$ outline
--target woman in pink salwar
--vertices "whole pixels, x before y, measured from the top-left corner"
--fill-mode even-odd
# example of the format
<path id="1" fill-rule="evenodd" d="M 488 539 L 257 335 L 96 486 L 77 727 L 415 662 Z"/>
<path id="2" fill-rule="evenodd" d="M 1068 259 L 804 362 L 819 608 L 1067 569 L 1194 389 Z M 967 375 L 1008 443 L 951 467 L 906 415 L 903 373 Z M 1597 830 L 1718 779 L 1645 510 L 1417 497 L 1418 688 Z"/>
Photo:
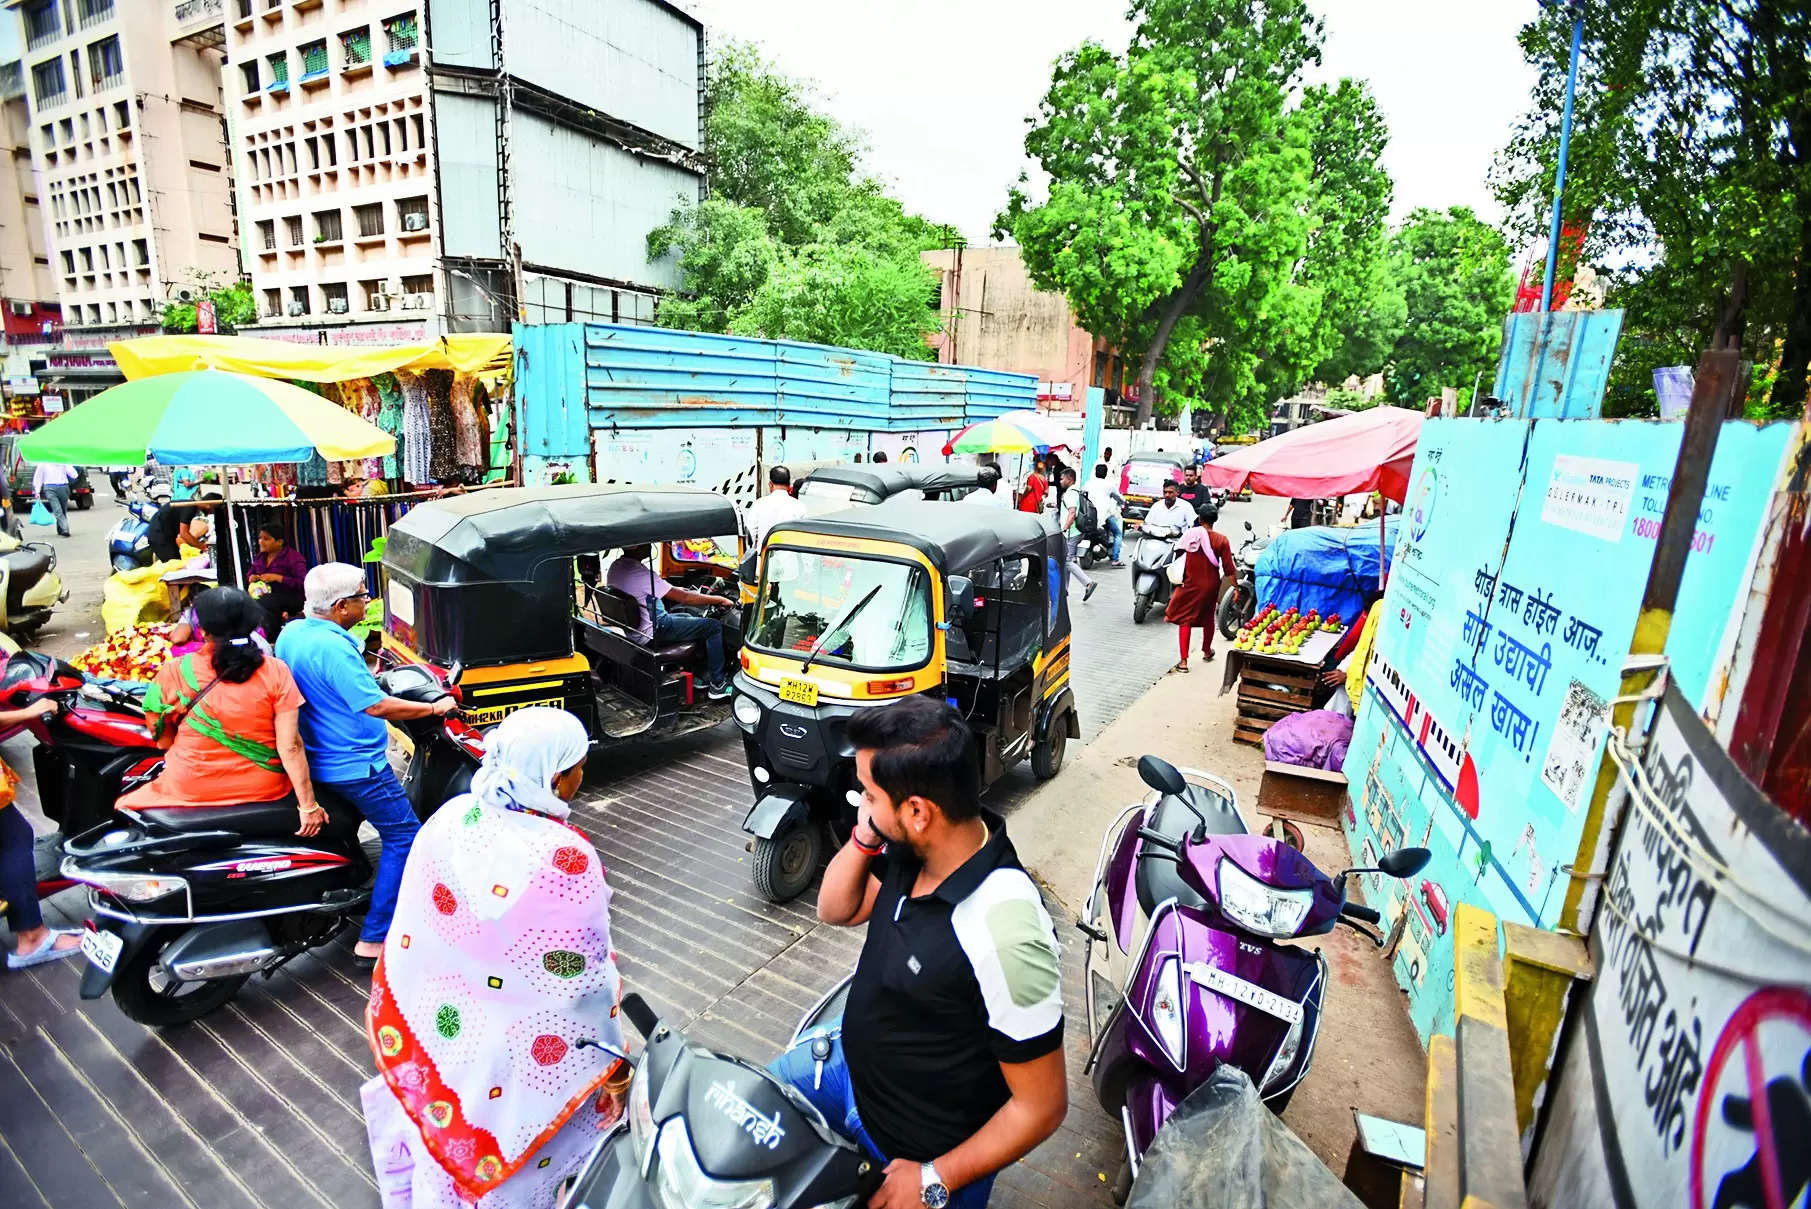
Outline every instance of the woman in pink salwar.
<path id="1" fill-rule="evenodd" d="M 619 1115 L 630 1069 L 593 1041 L 621 1051 L 620 978 L 611 946 L 608 907 L 611 894 L 592 843 L 565 821 L 582 776 L 589 741 L 580 720 L 562 710 L 535 706 L 514 712 L 486 737 L 487 753 L 468 794 L 449 801 L 422 827 L 407 862 L 396 916 L 374 974 L 366 1027 L 380 1074 L 363 1087 L 363 1103 L 384 1209 L 552 1209 L 558 1189 Z"/>

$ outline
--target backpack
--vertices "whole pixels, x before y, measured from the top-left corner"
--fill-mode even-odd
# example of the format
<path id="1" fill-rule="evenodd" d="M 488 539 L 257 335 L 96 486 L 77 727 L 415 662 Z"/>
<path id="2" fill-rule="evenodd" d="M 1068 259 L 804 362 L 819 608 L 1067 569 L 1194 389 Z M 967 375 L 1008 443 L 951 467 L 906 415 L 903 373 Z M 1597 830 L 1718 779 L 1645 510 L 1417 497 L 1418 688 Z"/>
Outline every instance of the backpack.
<path id="1" fill-rule="evenodd" d="M 1091 535 L 1099 531 L 1099 516 L 1095 501 L 1084 491 L 1077 487 L 1076 524 L 1078 532 L 1085 535 Z"/>

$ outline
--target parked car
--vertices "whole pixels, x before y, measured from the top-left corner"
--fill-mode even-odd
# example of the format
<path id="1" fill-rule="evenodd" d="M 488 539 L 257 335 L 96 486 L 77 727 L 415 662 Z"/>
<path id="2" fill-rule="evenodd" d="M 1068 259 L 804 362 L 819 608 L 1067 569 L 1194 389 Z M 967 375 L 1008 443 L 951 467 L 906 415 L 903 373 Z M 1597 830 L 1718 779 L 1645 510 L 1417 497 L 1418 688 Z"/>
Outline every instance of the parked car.
<path id="1" fill-rule="evenodd" d="M 35 465 L 24 460 L 17 448 L 19 434 L 0 435 L 0 470 L 6 475 L 6 481 L 13 499 L 24 503 L 26 511 L 35 497 L 32 483 Z M 74 509 L 87 510 L 94 506 L 94 495 L 87 468 L 78 468 L 78 473 L 70 488 L 70 504 Z"/>

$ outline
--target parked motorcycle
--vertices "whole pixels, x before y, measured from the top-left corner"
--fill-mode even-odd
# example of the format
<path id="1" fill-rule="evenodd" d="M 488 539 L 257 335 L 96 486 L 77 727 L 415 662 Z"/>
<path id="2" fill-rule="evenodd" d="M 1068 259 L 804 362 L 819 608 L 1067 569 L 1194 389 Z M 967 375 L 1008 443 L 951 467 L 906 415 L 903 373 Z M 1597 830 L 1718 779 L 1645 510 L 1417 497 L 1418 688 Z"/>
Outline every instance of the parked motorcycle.
<path id="1" fill-rule="evenodd" d="M 0 709 L 16 710 L 48 696 L 59 705 L 58 713 L 0 730 L 0 742 L 28 730 L 39 741 L 31 752 L 41 811 L 57 829 L 36 838 L 35 847 L 37 895 L 42 900 L 73 885 L 58 871 L 64 840 L 110 820 L 116 798 L 149 780 L 162 768 L 164 753 L 156 747 L 144 725 L 141 701 L 142 691 L 94 681 L 70 665 L 43 653 L 14 650 L 0 667 Z"/>
<path id="2" fill-rule="evenodd" d="M 1268 545 L 1268 541 L 1257 537 L 1249 520 L 1244 524 L 1248 535 L 1235 554 L 1235 563 L 1238 574 L 1233 586 L 1222 594 L 1217 611 L 1217 625 L 1223 637 L 1233 640 L 1241 628 L 1256 614 L 1257 596 L 1255 585 L 1255 564 L 1259 556 Z"/>
<path id="3" fill-rule="evenodd" d="M 659 1020 L 640 997 L 632 993 L 622 998 L 622 1013 L 647 1041 L 629 1087 L 625 1121 L 601 1141 L 559 1204 L 562 1209 L 701 1209 L 713 1205 L 742 1209 L 860 1209 L 885 1180 L 885 1170 L 855 1144 L 837 1133 L 819 1111 L 758 1065 L 699 1047 Z M 840 1013 L 846 982 L 803 1018 L 791 1044 L 797 1044 Z"/>
<path id="4" fill-rule="evenodd" d="M 1084 1000 L 1092 1049 L 1087 1066 L 1101 1105 L 1120 1120 L 1128 1155 L 1119 1190 L 1129 1189 L 1142 1155 L 1175 1109 L 1224 1062 L 1244 1070 L 1268 1105 L 1280 1114 L 1311 1065 L 1327 988 L 1327 961 L 1318 950 L 1279 941 L 1324 934 L 1343 923 L 1381 945 L 1384 939 L 1365 925 L 1382 922 L 1378 910 L 1346 901 L 1347 878 L 1362 871 L 1412 878 L 1429 860 L 1426 848 L 1401 848 L 1385 856 L 1375 868 L 1349 869 L 1330 879 L 1293 846 L 1267 836 L 1247 834 L 1231 784 L 1206 772 L 1179 769 L 1149 754 L 1137 766 L 1152 794 L 1123 811 L 1107 831 L 1078 928 L 1086 938 Z"/>
<path id="5" fill-rule="evenodd" d="M 22 541 L 9 533 L 0 532 L 0 602 L 4 602 L 4 614 L 0 622 L 17 640 L 29 642 L 50 618 L 56 606 L 68 600 L 69 592 L 57 570 L 58 561 L 55 549 L 47 543 Z"/>
<path id="6" fill-rule="evenodd" d="M 297 836 L 298 812 L 292 797 L 274 802 L 214 807 L 120 808 L 121 822 L 103 823 L 66 842 L 61 877 L 90 887 L 89 904 L 96 921 L 81 939 L 89 964 L 80 987 L 83 1000 L 111 992 L 125 1016 L 150 1026 L 189 1023 L 225 1004 L 254 972 L 268 976 L 288 961 L 337 937 L 368 906 L 376 853 L 361 846 L 354 835 L 331 827 L 312 837 Z M 449 797 L 467 788 L 483 750 L 480 734 L 454 717 L 431 717 L 401 723 L 415 746 L 403 785 L 418 815 L 426 818 Z M 379 681 L 390 695 L 427 704 L 448 692 L 426 668 L 406 667 L 386 673 Z"/>
<path id="7" fill-rule="evenodd" d="M 133 495 L 126 503 L 126 511 L 107 532 L 107 546 L 109 561 L 115 571 L 126 572 L 151 564 L 156 558 L 149 545 L 147 536 L 150 523 L 160 509 L 170 498 L 170 486 L 158 483 L 146 496 Z"/>
<path id="8" fill-rule="evenodd" d="M 1176 549 L 1182 530 L 1171 526 L 1155 527 L 1145 526 L 1140 528 L 1133 544 L 1132 557 L 1133 617 L 1135 624 L 1142 624 L 1154 602 L 1161 607 L 1167 605 L 1172 589 L 1167 573 L 1169 565 L 1177 557 Z"/>

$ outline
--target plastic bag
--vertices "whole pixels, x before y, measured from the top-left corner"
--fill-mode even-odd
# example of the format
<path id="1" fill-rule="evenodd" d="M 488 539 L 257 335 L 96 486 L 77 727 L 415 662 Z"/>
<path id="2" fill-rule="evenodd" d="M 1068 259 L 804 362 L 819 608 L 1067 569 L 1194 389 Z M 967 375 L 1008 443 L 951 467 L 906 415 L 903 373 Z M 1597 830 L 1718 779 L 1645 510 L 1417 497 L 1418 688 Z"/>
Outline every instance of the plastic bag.
<path id="1" fill-rule="evenodd" d="M 41 500 L 36 500 L 33 504 L 29 517 L 30 523 L 39 526 L 51 526 L 55 524 L 55 519 L 53 515 Z"/>
<path id="2" fill-rule="evenodd" d="M 1264 734 L 1263 745 L 1266 760 L 1307 768 L 1338 770 L 1342 768 L 1354 726 L 1352 718 L 1329 710 L 1315 710 L 1288 715 L 1271 726 Z"/>
<path id="3" fill-rule="evenodd" d="M 1245 1072 L 1224 1064 L 1180 1105 L 1147 1150 L 1127 1203 L 1127 1209 L 1363 1209 L 1362 1204 L 1280 1119 L 1262 1104 Z"/>
<path id="4" fill-rule="evenodd" d="M 133 570 L 116 572 L 105 581 L 103 588 L 102 618 L 109 634 L 144 623 L 168 620 L 169 611 L 169 589 L 162 579 L 163 575 L 184 565 L 181 560 L 169 560 Z"/>

